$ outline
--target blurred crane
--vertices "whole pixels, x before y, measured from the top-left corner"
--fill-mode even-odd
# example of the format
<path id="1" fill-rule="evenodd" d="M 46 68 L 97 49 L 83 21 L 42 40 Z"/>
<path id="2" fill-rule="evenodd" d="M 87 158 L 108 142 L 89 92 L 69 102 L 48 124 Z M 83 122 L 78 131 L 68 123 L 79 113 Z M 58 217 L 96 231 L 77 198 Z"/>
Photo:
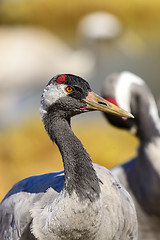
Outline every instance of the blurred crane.
<path id="1" fill-rule="evenodd" d="M 160 240 L 160 164 L 160 121 L 156 104 L 151 92 L 143 80 L 137 76 L 129 72 L 122 72 L 120 73 L 116 73 L 108 76 L 103 86 L 102 95 L 111 102 L 126 110 L 131 112 L 135 117 L 135 119 L 117 119 L 113 116 L 109 115 L 105 113 L 106 118 L 108 119 L 110 123 L 119 128 L 126 129 L 137 136 L 140 142 L 138 150 L 137 157 L 130 161 L 113 169 L 112 173 L 116 176 L 129 192 L 133 198 L 136 207 L 139 227 L 139 240 Z"/>

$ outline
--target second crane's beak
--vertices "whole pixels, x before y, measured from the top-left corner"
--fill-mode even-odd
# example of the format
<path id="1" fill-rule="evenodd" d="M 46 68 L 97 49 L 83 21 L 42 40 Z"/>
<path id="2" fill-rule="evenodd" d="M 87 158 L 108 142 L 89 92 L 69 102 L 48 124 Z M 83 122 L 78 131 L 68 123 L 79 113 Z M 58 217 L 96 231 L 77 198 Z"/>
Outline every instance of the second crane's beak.
<path id="1" fill-rule="evenodd" d="M 98 110 L 104 112 L 111 113 L 109 114 L 117 115 L 121 117 L 130 118 L 134 118 L 134 116 L 126 111 L 113 104 L 99 96 L 93 92 L 89 92 L 88 96 L 83 100 L 87 103 L 87 107 L 85 107 L 89 110 Z"/>

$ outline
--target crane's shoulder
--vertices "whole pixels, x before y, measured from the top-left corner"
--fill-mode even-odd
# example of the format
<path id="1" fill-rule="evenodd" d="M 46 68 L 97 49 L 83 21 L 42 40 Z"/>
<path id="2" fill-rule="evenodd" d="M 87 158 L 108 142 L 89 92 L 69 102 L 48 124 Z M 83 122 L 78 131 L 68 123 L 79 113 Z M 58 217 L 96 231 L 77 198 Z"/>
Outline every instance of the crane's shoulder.
<path id="1" fill-rule="evenodd" d="M 9 239 L 15 239 L 19 240 L 22 235 L 23 231 L 28 227 L 31 221 L 32 220 L 29 212 L 33 198 L 31 194 L 23 192 L 19 193 L 17 193 L 12 195 L 3 201 L 0 205 L 0 239 L 6 240 Z"/>
<path id="2" fill-rule="evenodd" d="M 104 167 L 97 164 L 94 164 L 94 169 L 95 169 L 99 179 L 100 179 L 101 189 L 105 188 L 105 191 L 108 190 L 107 192 L 111 194 L 111 196 L 115 192 L 117 194 L 124 192 L 122 193 L 127 194 L 128 194 L 124 187 L 123 187 L 118 179 L 111 171 Z M 118 171 L 121 171 L 121 169 L 118 169 Z"/>
<path id="3" fill-rule="evenodd" d="M 14 194 L 22 192 L 31 193 L 42 193 L 46 192 L 47 189 L 51 187 L 57 192 L 59 192 L 62 190 L 64 181 L 64 171 L 58 171 L 60 172 L 55 172 L 44 174 L 32 176 L 24 179 L 16 183 L 6 195 L 2 201 L 3 201 L 9 197 L 10 196 Z"/>
<path id="4" fill-rule="evenodd" d="M 104 209 L 103 213 L 104 213 L 103 225 L 105 226 L 106 225 L 110 223 L 111 225 L 117 227 L 117 225 L 119 229 L 123 229 L 124 237 L 124 239 L 136 239 L 137 233 L 137 219 L 135 207 L 132 199 L 130 195 L 127 191 L 121 184 L 118 179 L 113 175 L 111 171 L 110 171 L 104 167 L 94 164 L 94 167 L 100 180 L 101 190 L 102 194 L 102 198 Z M 122 169 L 118 169 L 119 172 Z M 135 236 L 135 238 L 131 237 Z M 114 217 L 117 216 L 117 218 Z M 128 236 L 128 238 L 125 237 Z"/>
<path id="5" fill-rule="evenodd" d="M 26 231 L 30 224 L 32 220 L 31 214 L 30 212 L 36 202 L 38 202 L 47 190 L 47 189 L 51 188 L 53 189 L 52 194 L 56 196 L 60 192 L 63 187 L 64 179 L 64 174 L 62 170 L 61 172 L 57 172 L 46 174 L 29 177 L 22 180 L 14 185 L 11 189 L 6 195 L 0 204 L 0 239 L 6 240 L 11 239 L 20 239 L 21 235 Z"/>

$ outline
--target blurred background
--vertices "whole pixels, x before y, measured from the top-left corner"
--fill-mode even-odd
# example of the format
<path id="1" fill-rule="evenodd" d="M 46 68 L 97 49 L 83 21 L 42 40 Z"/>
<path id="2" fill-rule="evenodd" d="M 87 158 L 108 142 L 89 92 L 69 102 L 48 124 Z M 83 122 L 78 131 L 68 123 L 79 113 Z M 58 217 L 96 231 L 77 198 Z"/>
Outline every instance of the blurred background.
<path id="1" fill-rule="evenodd" d="M 62 0 L 0 0 L 0 7 L 0 198 L 1 200 L 13 184 L 25 177 L 35 174 L 40 174 L 63 169 L 61 157 L 55 144 L 52 144 L 43 127 L 39 114 L 40 97 L 47 82 L 55 75 L 61 73 L 71 73 L 79 75 L 89 81 L 93 90 L 100 94 L 103 81 L 110 73 L 128 70 L 138 75 L 145 80 L 158 102 L 160 94 L 160 14 L 160 2 L 156 0 L 151 1 L 137 0 L 131 1 L 121 0 L 117 2 L 109 0 L 82 1 L 70 0 L 66 1 Z M 110 168 L 136 155 L 137 139 L 124 131 L 113 128 L 106 122 L 101 113 L 90 113 L 80 116 L 76 116 L 72 121 L 73 130 L 88 151 L 93 161 Z"/>

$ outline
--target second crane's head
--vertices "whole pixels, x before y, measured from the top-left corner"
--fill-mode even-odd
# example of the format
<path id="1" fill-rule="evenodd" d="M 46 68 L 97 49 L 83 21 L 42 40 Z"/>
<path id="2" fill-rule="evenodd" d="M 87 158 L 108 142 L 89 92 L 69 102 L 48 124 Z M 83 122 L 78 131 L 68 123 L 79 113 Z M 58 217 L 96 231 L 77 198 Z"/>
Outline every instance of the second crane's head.
<path id="1" fill-rule="evenodd" d="M 130 131 L 132 133 L 138 135 L 138 129 L 140 125 L 140 120 L 144 122 L 143 119 L 145 118 L 147 109 L 149 108 L 151 102 L 153 103 L 152 97 L 149 90 L 144 82 L 141 78 L 134 74 L 133 73 L 124 71 L 124 72 L 112 74 L 107 77 L 102 90 L 102 95 L 105 99 L 126 110 L 126 111 L 130 111 L 135 117 L 135 119 L 131 119 L 117 118 L 106 113 L 105 114 L 106 117 L 110 123 L 117 127 L 126 129 Z M 155 111 L 151 109 L 150 112 L 154 112 Z M 140 117 L 141 115 L 142 119 L 140 119 Z"/>
<path id="2" fill-rule="evenodd" d="M 58 75 L 52 78 L 44 89 L 41 100 L 41 115 L 43 121 L 49 115 L 62 117 L 68 119 L 73 116 L 84 112 L 97 110 L 110 113 L 116 115 L 123 117 L 132 118 L 133 116 L 129 113 L 123 110 L 94 93 L 91 89 L 87 81 L 77 76 L 70 74 L 61 74 L 63 75 Z"/>

